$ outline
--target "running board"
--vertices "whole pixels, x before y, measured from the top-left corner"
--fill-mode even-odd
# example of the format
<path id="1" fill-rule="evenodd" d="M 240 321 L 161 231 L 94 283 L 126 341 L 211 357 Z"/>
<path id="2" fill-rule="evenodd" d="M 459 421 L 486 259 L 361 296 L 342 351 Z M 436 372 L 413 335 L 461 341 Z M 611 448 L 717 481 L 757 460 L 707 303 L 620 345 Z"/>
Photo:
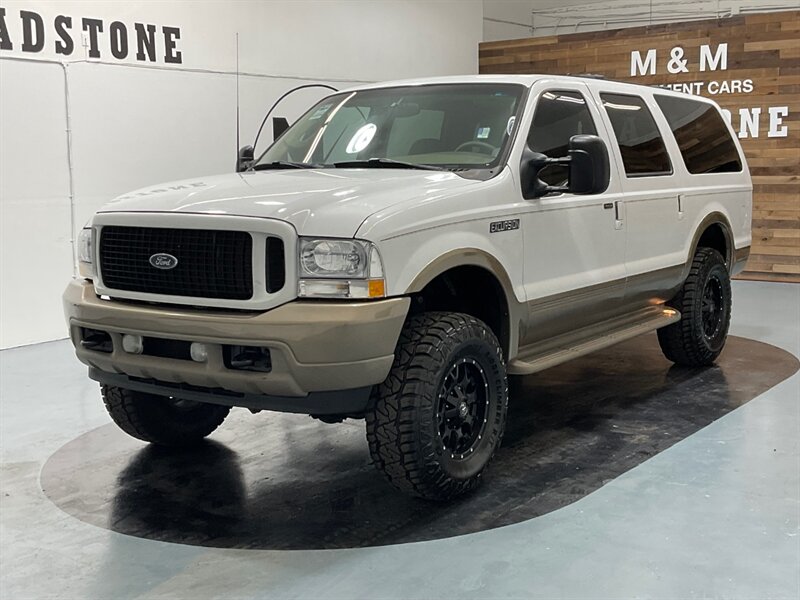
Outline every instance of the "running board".
<path id="1" fill-rule="evenodd" d="M 508 363 L 508 373 L 512 375 L 525 375 L 534 373 L 621 342 L 679 321 L 681 317 L 679 311 L 658 305 L 624 317 L 615 319 L 574 332 L 568 336 L 569 340 L 562 337 L 557 340 L 548 340 L 520 349 L 520 353 Z"/>

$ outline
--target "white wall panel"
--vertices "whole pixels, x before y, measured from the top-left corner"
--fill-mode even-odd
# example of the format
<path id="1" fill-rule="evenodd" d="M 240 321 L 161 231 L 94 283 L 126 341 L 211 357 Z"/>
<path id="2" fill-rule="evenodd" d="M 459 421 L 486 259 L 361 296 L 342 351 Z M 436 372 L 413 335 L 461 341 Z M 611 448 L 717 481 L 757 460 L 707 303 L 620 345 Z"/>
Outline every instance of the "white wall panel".
<path id="1" fill-rule="evenodd" d="M 80 228 L 104 202 L 127 191 L 161 182 L 231 172 L 236 159 L 236 79 L 234 75 L 133 68 L 124 66 L 77 63 L 69 67 L 72 111 L 74 175 L 76 204 L 76 227 Z M 241 145 L 251 143 L 266 111 L 284 91 L 308 81 L 242 76 L 239 81 L 241 106 Z M 332 92 L 324 89 L 310 89 L 291 96 L 281 103 L 275 113 L 293 120 L 318 99 Z M 259 141 L 259 149 L 272 140 L 270 119 Z M 337 82 L 336 86 L 344 87 L 351 84 Z"/>
<path id="2" fill-rule="evenodd" d="M 66 331 L 61 310 L 60 294 L 72 273 L 72 257 L 70 241 L 70 209 L 63 74 L 60 66 L 51 64 L 32 65 L 13 61 L 2 61 L 0 67 L 0 225 L 0 348 L 63 337 Z"/>
<path id="3" fill-rule="evenodd" d="M 21 52 L 22 24 L 19 11 L 36 11 L 43 19 L 44 46 L 41 52 L 27 55 L 39 58 L 76 60 L 90 58 L 82 39 L 82 18 L 103 20 L 103 31 L 97 34 L 98 61 L 135 64 L 135 22 L 156 25 L 157 64 L 163 65 L 164 49 L 162 27 L 178 27 L 181 35 L 176 44 L 184 67 L 231 71 L 236 67 L 236 32 L 239 36 L 240 69 L 245 72 L 293 77 L 381 80 L 453 73 L 474 73 L 477 68 L 477 43 L 481 40 L 483 7 L 480 0 L 254 0 L 236 2 L 216 0 L 200 0 L 180 2 L 156 1 L 138 1 L 4 0 L 2 5 L 6 10 L 6 23 L 17 54 Z M 119 61 L 111 55 L 109 24 L 115 21 L 123 23 L 127 31 L 128 55 Z M 67 31 L 74 43 L 72 55 L 56 54 L 55 18 L 60 15 L 71 17 L 71 26 Z"/>

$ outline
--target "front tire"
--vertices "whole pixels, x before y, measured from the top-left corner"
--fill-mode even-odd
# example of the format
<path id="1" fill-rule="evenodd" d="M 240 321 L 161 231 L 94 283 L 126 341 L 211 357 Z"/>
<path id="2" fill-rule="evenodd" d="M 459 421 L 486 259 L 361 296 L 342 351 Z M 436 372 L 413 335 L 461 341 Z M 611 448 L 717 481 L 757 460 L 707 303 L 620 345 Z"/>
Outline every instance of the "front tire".
<path id="1" fill-rule="evenodd" d="M 366 415 L 367 437 L 373 462 L 395 488 L 412 495 L 433 500 L 450 500 L 473 489 L 480 483 L 483 472 L 500 443 L 504 432 L 508 399 L 508 386 L 502 351 L 496 338 L 486 324 L 467 314 L 430 312 L 410 318 L 402 331 L 391 371 L 385 382 L 377 386 L 373 394 L 374 407 Z"/>
<path id="2" fill-rule="evenodd" d="M 663 354 L 671 361 L 681 366 L 699 367 L 711 365 L 720 354 L 726 342 L 731 317 L 732 296 L 729 272 L 722 256 L 717 250 L 702 247 L 697 250 L 688 276 L 678 294 L 667 304 L 681 312 L 681 320 L 658 330 L 658 338 Z"/>
<path id="3" fill-rule="evenodd" d="M 171 446 L 188 446 L 199 442 L 213 431 L 224 421 L 230 410 L 227 406 L 181 400 L 131 390 L 114 386 L 101 385 L 102 397 L 107 410 L 113 421 L 125 432 L 135 438 L 158 445 Z"/>

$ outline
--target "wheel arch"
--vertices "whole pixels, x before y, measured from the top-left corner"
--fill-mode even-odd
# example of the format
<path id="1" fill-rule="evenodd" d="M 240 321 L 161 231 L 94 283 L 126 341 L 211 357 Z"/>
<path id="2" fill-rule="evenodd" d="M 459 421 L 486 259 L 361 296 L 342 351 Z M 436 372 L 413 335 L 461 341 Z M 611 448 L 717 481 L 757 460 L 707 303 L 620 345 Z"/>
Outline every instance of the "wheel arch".
<path id="1" fill-rule="evenodd" d="M 450 251 L 430 262 L 415 276 L 405 292 L 417 300 L 412 303 L 412 309 L 422 299 L 423 306 L 431 301 L 425 294 L 435 294 L 442 289 L 440 285 L 447 285 L 450 292 L 448 296 L 449 303 L 442 301 L 433 303 L 436 310 L 451 310 L 471 314 L 487 323 L 500 341 L 506 360 L 514 358 L 518 346 L 519 326 L 524 305 L 517 300 L 510 276 L 500 261 L 486 251 L 475 248 L 463 248 Z M 487 285 L 490 295 L 491 303 L 486 302 Z"/>
<path id="2" fill-rule="evenodd" d="M 688 276 L 692 261 L 699 247 L 708 247 L 718 250 L 723 257 L 729 272 L 732 270 L 735 256 L 734 240 L 730 221 L 723 212 L 715 211 L 706 215 L 695 228 L 685 265 L 682 280 Z"/>

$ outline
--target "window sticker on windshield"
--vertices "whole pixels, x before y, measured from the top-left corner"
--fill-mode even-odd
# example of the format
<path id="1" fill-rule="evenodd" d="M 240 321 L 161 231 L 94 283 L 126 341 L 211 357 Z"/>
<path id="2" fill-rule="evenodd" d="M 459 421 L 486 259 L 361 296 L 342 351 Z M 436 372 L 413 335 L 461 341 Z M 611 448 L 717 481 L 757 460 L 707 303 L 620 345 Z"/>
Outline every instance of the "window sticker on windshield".
<path id="1" fill-rule="evenodd" d="M 506 132 L 509 136 L 512 134 L 515 122 L 516 117 L 515 116 L 511 116 L 508 121 L 507 123 Z"/>
<path id="2" fill-rule="evenodd" d="M 351 154 L 355 154 L 365 149 L 371 142 L 377 130 L 377 126 L 372 123 L 368 123 L 360 128 L 353 136 L 350 140 L 346 148 L 346 153 Z"/>
<path id="3" fill-rule="evenodd" d="M 490 137 L 491 127 L 478 127 L 476 131 L 476 136 L 475 134 L 476 139 L 486 139 Z"/>
<path id="4" fill-rule="evenodd" d="M 334 105 L 331 103 L 320 106 L 313 114 L 308 120 L 316 120 L 320 118 L 325 115 L 325 113 Z"/>

